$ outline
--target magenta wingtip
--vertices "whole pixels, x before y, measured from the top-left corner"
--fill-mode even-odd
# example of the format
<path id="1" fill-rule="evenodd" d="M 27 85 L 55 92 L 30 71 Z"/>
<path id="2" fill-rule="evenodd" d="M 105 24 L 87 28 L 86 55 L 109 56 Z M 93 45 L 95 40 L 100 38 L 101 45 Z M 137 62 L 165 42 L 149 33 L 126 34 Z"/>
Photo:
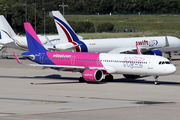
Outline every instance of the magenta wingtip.
<path id="1" fill-rule="evenodd" d="M 14 52 L 13 51 L 14 57 L 15 57 L 17 62 L 20 63 L 21 63 Z"/>

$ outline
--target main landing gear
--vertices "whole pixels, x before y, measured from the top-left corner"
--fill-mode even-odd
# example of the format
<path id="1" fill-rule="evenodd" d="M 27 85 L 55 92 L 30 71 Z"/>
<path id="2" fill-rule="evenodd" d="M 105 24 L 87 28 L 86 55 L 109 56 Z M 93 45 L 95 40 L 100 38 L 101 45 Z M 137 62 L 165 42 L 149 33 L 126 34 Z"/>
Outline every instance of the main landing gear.
<path id="1" fill-rule="evenodd" d="M 82 83 L 86 82 L 83 77 L 80 77 L 79 80 L 80 83 Z"/>
<path id="2" fill-rule="evenodd" d="M 135 79 L 140 77 L 140 75 L 130 75 L 124 74 L 122 75 L 126 78 L 131 78 Z"/>
<path id="3" fill-rule="evenodd" d="M 7 47 L 2 47 L 1 49 L 0 47 L 0 52 L 2 49 L 2 57 L 1 58 L 9 59 L 8 58 L 7 54 L 8 52 Z"/>
<path id="4" fill-rule="evenodd" d="M 171 56 L 172 58 L 171 52 L 167 52 L 168 56 L 168 58 L 171 62 Z"/>
<path id="5" fill-rule="evenodd" d="M 105 76 L 105 80 L 108 82 L 112 82 L 113 80 L 113 76 L 110 74 L 109 74 Z"/>
<path id="6" fill-rule="evenodd" d="M 155 80 L 155 85 L 159 85 L 158 77 L 160 76 L 154 76 Z"/>

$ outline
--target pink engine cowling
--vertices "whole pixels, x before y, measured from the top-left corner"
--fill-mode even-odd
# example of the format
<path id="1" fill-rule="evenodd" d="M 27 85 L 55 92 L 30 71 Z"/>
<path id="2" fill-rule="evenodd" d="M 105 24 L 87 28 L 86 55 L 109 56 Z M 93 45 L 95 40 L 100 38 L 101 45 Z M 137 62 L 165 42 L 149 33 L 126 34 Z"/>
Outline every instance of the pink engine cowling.
<path id="1" fill-rule="evenodd" d="M 89 82 L 100 82 L 102 80 L 103 76 L 103 72 L 101 70 L 95 69 L 86 69 L 88 70 L 84 70 L 83 75 L 84 80 L 88 81 Z"/>

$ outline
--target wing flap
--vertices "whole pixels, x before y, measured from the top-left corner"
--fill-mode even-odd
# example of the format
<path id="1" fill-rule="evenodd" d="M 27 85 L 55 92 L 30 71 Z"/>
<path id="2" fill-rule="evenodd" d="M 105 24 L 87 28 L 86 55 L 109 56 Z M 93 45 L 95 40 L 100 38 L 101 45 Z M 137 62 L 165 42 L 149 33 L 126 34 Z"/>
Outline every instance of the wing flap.
<path id="1" fill-rule="evenodd" d="M 39 64 L 28 64 L 26 65 L 33 66 L 43 67 L 50 68 L 67 68 L 80 69 L 96 69 L 105 70 L 105 68 L 103 67 L 89 67 L 81 66 L 77 66 L 63 65 L 53 65 Z"/>

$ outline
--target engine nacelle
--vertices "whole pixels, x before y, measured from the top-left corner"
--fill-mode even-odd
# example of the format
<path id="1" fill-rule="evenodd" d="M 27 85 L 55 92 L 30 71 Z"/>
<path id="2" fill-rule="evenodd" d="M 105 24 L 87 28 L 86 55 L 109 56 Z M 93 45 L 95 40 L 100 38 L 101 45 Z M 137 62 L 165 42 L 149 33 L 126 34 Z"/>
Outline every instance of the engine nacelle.
<path id="1" fill-rule="evenodd" d="M 65 51 L 66 50 L 67 52 L 67 49 L 75 49 L 74 46 L 75 45 L 69 42 L 68 43 L 64 43 L 58 44 L 55 45 L 54 48 L 60 50 L 61 51 Z"/>
<path id="2" fill-rule="evenodd" d="M 155 55 L 153 54 L 160 56 L 162 56 L 162 52 L 159 50 L 151 50 L 146 54 Z"/>
<path id="3" fill-rule="evenodd" d="M 102 80 L 103 76 L 103 72 L 101 70 L 95 69 L 86 69 L 88 70 L 84 70 L 83 75 L 84 80 L 90 82 L 100 82 Z"/>

